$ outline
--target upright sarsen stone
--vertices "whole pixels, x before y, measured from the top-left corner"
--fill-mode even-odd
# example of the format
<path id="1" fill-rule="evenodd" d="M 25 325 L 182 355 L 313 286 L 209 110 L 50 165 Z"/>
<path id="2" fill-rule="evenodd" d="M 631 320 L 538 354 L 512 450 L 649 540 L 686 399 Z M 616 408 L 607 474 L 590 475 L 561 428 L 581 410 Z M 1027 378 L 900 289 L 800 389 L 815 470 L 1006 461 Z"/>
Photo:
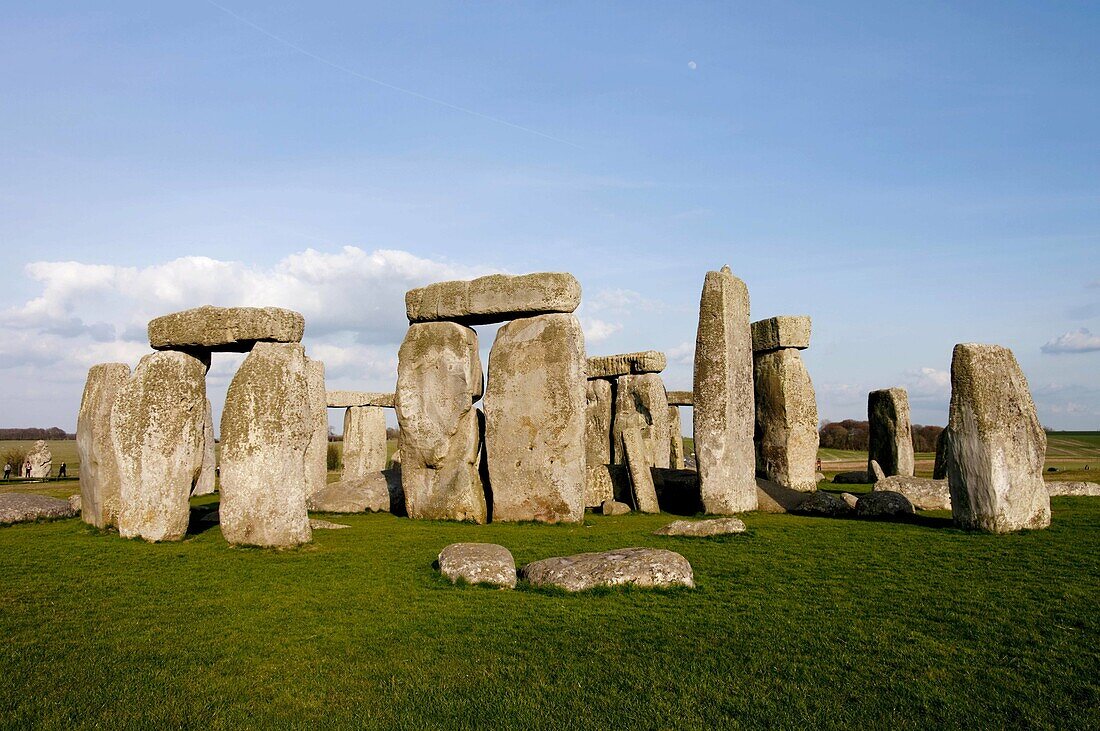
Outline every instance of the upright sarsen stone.
<path id="1" fill-rule="evenodd" d="M 597 507 L 607 500 L 614 498 L 613 484 L 607 466 L 612 462 L 611 437 L 613 414 L 613 386 L 611 380 L 601 379 L 589 379 L 586 384 L 586 425 L 585 432 L 586 476 L 585 507 Z"/>
<path id="2" fill-rule="evenodd" d="M 909 402 L 906 390 L 901 388 L 891 388 L 869 392 L 868 400 L 869 442 L 868 472 L 872 472 L 869 463 L 873 460 L 878 462 L 886 476 L 914 476 L 914 452 L 912 443 Z"/>
<path id="3" fill-rule="evenodd" d="M 76 443 L 80 464 L 79 479 L 81 495 L 81 515 L 84 521 L 99 528 L 117 525 L 121 478 L 112 440 L 111 413 L 117 393 L 130 375 L 130 367 L 122 363 L 105 363 L 92 366 L 89 371 L 78 414 Z"/>
<path id="4" fill-rule="evenodd" d="M 493 520 L 509 521 L 580 522 L 583 518 L 585 491 L 586 376 L 584 338 L 579 321 L 572 314 L 550 314 L 511 321 L 500 328 L 491 351 L 485 401 L 486 449 L 493 500 Z"/>
<path id="5" fill-rule="evenodd" d="M 945 448 L 945 458 L 954 521 L 962 527 L 997 533 L 1048 527 L 1050 523 L 1049 494 L 1042 477 L 1046 448 L 1046 436 L 1038 419 L 1027 381 L 1011 351 L 995 345 L 959 344 L 954 349 L 951 370 L 952 392 Z"/>
<path id="6" fill-rule="evenodd" d="M 312 539 L 306 504 L 307 497 L 306 452 L 315 433 L 315 418 L 311 408 L 308 360 L 300 344 L 258 343 L 239 368 L 229 387 L 221 422 L 222 439 L 220 524 L 223 535 L 230 544 L 278 547 L 306 543 Z"/>
<path id="7" fill-rule="evenodd" d="M 476 333 L 468 327 L 449 322 L 411 324 L 400 348 L 395 406 L 401 434 L 401 478 L 408 515 L 412 518 L 487 522 L 487 510 L 485 494 L 479 471 L 480 439 L 477 411 L 473 405 L 482 395 L 482 373 Z"/>
<path id="8" fill-rule="evenodd" d="M 312 427 L 310 440 L 305 453 L 305 473 L 307 484 L 307 496 L 326 487 L 328 472 L 327 458 L 329 439 L 328 403 L 325 385 L 325 368 L 323 362 L 306 357 L 306 370 L 308 393 L 308 405 Z"/>
<path id="9" fill-rule="evenodd" d="M 209 398 L 207 398 L 204 419 L 203 459 L 200 474 L 192 491 L 192 495 L 206 495 L 214 493 L 216 485 L 216 447 L 214 430 L 212 420 L 212 407 Z"/>
<path id="10" fill-rule="evenodd" d="M 386 425 L 384 412 L 381 407 L 361 406 L 348 408 L 345 413 L 343 437 L 343 470 L 341 480 L 365 478 L 386 469 Z"/>
<path id="11" fill-rule="evenodd" d="M 667 397 L 662 378 L 657 372 L 648 374 L 622 376 L 617 379 L 614 403 L 613 442 L 615 464 L 627 464 L 622 435 L 628 429 L 637 428 L 641 430 L 644 456 L 650 467 L 668 468 L 670 459 L 669 440 L 669 417 Z"/>
<path id="12" fill-rule="evenodd" d="M 37 440 L 30 451 L 26 455 L 20 474 L 28 476 L 33 479 L 44 479 L 49 478 L 52 470 L 52 455 L 48 445 L 44 440 Z"/>
<path id="13" fill-rule="evenodd" d="M 678 406 L 669 405 L 669 450 L 670 454 L 669 463 L 669 468 L 681 470 L 685 468 L 684 457 L 684 446 L 680 413 Z"/>
<path id="14" fill-rule="evenodd" d="M 693 399 L 695 448 L 702 502 L 707 513 L 728 514 L 754 510 L 757 505 L 755 474 L 753 365 L 748 290 L 744 283 L 733 275 L 727 266 L 720 271 L 707 273 L 702 291 L 695 357 Z"/>
<path id="15" fill-rule="evenodd" d="M 786 487 L 801 491 L 816 491 L 816 463 L 819 441 L 816 399 L 812 383 L 798 350 L 785 348 L 754 354 L 754 373 L 757 468 L 768 479 Z"/>
<path id="16" fill-rule="evenodd" d="M 118 390 L 111 417 L 112 439 L 121 476 L 118 527 L 122 538 L 139 537 L 149 541 L 169 541 L 184 538 L 189 520 L 189 496 L 202 468 L 206 406 L 205 374 L 209 363 L 183 352 L 158 352 L 143 357 L 132 375 Z"/>

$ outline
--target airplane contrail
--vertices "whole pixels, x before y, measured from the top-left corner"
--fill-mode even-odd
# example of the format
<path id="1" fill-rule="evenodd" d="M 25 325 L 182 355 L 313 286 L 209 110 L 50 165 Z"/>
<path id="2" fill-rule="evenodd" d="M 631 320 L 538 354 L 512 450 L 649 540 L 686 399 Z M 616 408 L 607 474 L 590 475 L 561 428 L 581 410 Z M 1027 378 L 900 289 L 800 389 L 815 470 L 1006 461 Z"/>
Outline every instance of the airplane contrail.
<path id="1" fill-rule="evenodd" d="M 301 54 L 330 67 L 365 81 L 441 106 L 535 135 L 580 149 L 580 146 L 566 140 L 486 114 L 413 91 L 361 73 L 311 52 L 283 38 L 212 0 L 207 0 L 208 3 L 226 14 L 277 42 Z"/>

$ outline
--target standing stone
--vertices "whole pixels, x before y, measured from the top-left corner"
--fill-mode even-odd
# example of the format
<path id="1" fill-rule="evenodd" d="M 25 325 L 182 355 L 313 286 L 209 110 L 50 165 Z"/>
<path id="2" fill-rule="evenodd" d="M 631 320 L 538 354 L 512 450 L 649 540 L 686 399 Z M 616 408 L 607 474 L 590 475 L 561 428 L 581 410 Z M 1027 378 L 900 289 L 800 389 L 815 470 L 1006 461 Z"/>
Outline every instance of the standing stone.
<path id="1" fill-rule="evenodd" d="M 634 427 L 623 432 L 622 437 L 633 492 L 635 508 L 639 511 L 645 513 L 659 513 L 660 509 L 655 489 L 651 467 L 648 462 L 645 442 L 640 428 Z"/>
<path id="2" fill-rule="evenodd" d="M 118 524 L 120 535 L 125 538 L 139 537 L 149 541 L 169 541 L 183 539 L 189 520 L 189 496 L 202 468 L 206 406 L 205 375 L 209 364 L 187 353 L 170 351 L 153 353 L 142 358 L 134 372 L 118 391 L 111 417 L 112 439 L 120 472 L 120 509 Z"/>
<path id="3" fill-rule="evenodd" d="M 30 452 L 28 452 L 22 465 L 21 475 L 26 476 L 29 468 L 30 478 L 35 479 L 45 479 L 49 477 L 52 470 L 52 455 L 50 449 L 44 440 L 37 440 Z"/>
<path id="4" fill-rule="evenodd" d="M 118 392 L 130 375 L 130 367 L 122 363 L 105 363 L 92 366 L 89 371 L 78 414 L 76 443 L 80 462 L 79 479 L 81 494 L 81 514 L 84 521 L 98 528 L 117 525 L 121 476 L 112 440 L 111 413 Z"/>
<path id="5" fill-rule="evenodd" d="M 363 406 L 348 408 L 345 413 L 343 439 L 343 471 L 341 479 L 359 479 L 386 469 L 386 426 L 384 410 L 380 407 Z"/>
<path id="6" fill-rule="evenodd" d="M 946 442 L 946 462 L 953 518 L 961 527 L 997 533 L 1044 528 L 1050 525 L 1049 495 L 1042 477 L 1046 448 L 1046 436 L 1038 419 L 1026 379 L 1011 351 L 995 345 L 959 344 L 954 349 L 951 368 L 952 392 Z"/>
<path id="7" fill-rule="evenodd" d="M 614 499 L 613 486 L 607 466 L 611 463 L 611 438 L 613 397 L 611 381 L 603 379 L 590 379 L 586 385 L 586 427 L 585 431 L 586 469 L 585 507 L 595 507 L 601 505 L 606 499 Z"/>
<path id="8" fill-rule="evenodd" d="M 212 417 L 212 406 L 208 397 L 206 401 L 204 420 L 203 458 L 200 473 L 192 492 L 193 496 L 213 494 L 215 490 L 216 478 L 216 445 Z"/>
<path id="9" fill-rule="evenodd" d="M 668 408 L 669 416 L 669 466 L 673 469 L 684 469 L 684 446 L 681 421 L 679 407 L 670 405 Z"/>
<path id="10" fill-rule="evenodd" d="M 239 368 L 229 387 L 221 422 L 222 449 L 220 522 L 223 535 L 230 544 L 266 546 L 291 546 L 309 542 L 312 537 L 306 506 L 308 482 L 305 466 L 306 453 L 315 432 L 315 419 L 311 409 L 308 362 L 301 344 L 258 343 Z"/>
<path id="11" fill-rule="evenodd" d="M 480 436 L 477 411 L 473 405 L 482 395 L 482 373 L 476 332 L 468 327 L 449 322 L 411 324 L 400 348 L 395 406 L 401 434 L 401 478 L 408 514 L 412 518 L 487 522 L 487 508 L 484 488 L 479 472 Z"/>
<path id="12" fill-rule="evenodd" d="M 486 449 L 493 500 L 493 519 L 504 521 L 580 522 L 583 518 L 586 477 L 586 364 L 584 338 L 579 321 L 572 314 L 550 314 L 510 321 L 499 329 L 491 351 L 485 401 Z"/>
<path id="13" fill-rule="evenodd" d="M 886 476 L 898 475 L 907 476 L 914 476 L 914 453 L 912 443 L 909 402 L 906 390 L 901 388 L 892 388 L 869 392 L 868 401 L 869 441 L 868 472 L 871 472 L 870 463 L 873 459 L 878 462 Z"/>
<path id="14" fill-rule="evenodd" d="M 729 514 L 754 510 L 757 505 L 755 474 L 753 365 L 748 292 L 744 282 L 732 275 L 728 266 L 719 271 L 707 273 L 702 291 L 695 357 L 693 398 L 695 451 L 702 499 L 706 513 Z"/>
<path id="15" fill-rule="evenodd" d="M 668 446 L 669 442 L 669 415 L 666 393 L 661 376 L 656 373 L 623 376 L 617 379 L 616 386 L 613 432 L 614 460 L 616 464 L 625 464 L 626 460 L 621 439 L 624 430 L 635 428 L 642 429 L 645 457 L 650 467 L 668 468 L 670 458 Z"/>
<path id="16" fill-rule="evenodd" d="M 798 350 L 786 348 L 754 354 L 754 368 L 757 468 L 768 479 L 789 488 L 808 492 L 816 490 L 816 462 L 819 443 L 817 406 L 814 388 Z"/>
<path id="17" fill-rule="evenodd" d="M 328 470 L 327 459 L 329 440 L 329 428 L 327 398 L 325 386 L 325 367 L 322 361 L 306 358 L 306 371 L 308 391 L 308 405 L 312 427 L 311 436 L 305 455 L 305 473 L 307 485 L 307 495 L 323 489 L 327 483 Z"/>
<path id="18" fill-rule="evenodd" d="M 939 434 L 936 441 L 935 455 L 932 478 L 938 480 L 946 479 L 947 475 L 946 458 L 946 442 L 947 430 L 943 429 Z"/>

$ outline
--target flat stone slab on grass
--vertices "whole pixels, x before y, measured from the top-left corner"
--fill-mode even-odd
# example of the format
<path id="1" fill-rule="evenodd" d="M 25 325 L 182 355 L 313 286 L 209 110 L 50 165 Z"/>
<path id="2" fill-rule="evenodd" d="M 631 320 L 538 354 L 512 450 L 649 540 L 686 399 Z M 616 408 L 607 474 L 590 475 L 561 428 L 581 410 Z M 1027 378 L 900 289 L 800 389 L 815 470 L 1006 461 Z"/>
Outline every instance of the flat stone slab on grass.
<path id="1" fill-rule="evenodd" d="M 790 511 L 794 513 L 804 515 L 812 515 L 830 517 L 838 517 L 851 514 L 853 508 L 844 498 L 825 491 L 817 491 L 809 494 L 809 497 Z"/>
<path id="2" fill-rule="evenodd" d="M 679 554 L 668 550 L 636 547 L 596 553 L 584 553 L 571 556 L 549 558 L 528 564 L 520 570 L 520 575 L 533 586 L 542 587 L 553 586 L 572 592 L 602 587 L 632 586 L 641 588 L 694 587 L 692 568 L 686 559 Z"/>
<path id="3" fill-rule="evenodd" d="M 438 557 L 439 571 L 454 584 L 461 580 L 473 584 L 488 584 L 504 588 L 515 588 L 517 576 L 513 555 L 504 547 L 496 544 L 482 543 L 456 543 L 445 547 Z"/>
<path id="4" fill-rule="evenodd" d="M 655 531 L 654 535 L 693 537 L 704 537 L 744 533 L 747 529 L 745 525 L 740 519 L 733 517 L 712 519 L 700 520 L 677 520 Z"/>
<path id="5" fill-rule="evenodd" d="M 311 511 L 333 513 L 387 512 L 391 510 L 391 496 L 393 489 L 385 473 L 379 472 L 362 478 L 344 479 L 330 483 L 307 498 L 307 509 Z"/>
<path id="6" fill-rule="evenodd" d="M 312 530 L 327 529 L 331 529 L 335 530 L 340 529 L 346 529 L 352 527 L 349 525 L 336 523 L 320 519 L 310 519 L 310 526 Z"/>
<path id="7" fill-rule="evenodd" d="M 68 500 L 39 495 L 34 495 L 18 493 L 1 493 L 0 498 L 0 525 L 7 525 L 16 523 L 60 519 L 75 517 L 77 513 Z"/>
<path id="8" fill-rule="evenodd" d="M 227 352 L 247 352 L 258 342 L 296 343 L 301 341 L 305 325 L 303 316 L 296 312 L 280 308 L 226 307 L 204 306 L 155 318 L 148 324 L 148 333 L 151 347 L 156 350 L 201 350 Z"/>
<path id="9" fill-rule="evenodd" d="M 1046 485 L 1050 496 L 1100 496 L 1100 483 L 1090 482 L 1047 482 Z"/>
<path id="10" fill-rule="evenodd" d="M 373 406 L 373 407 L 394 408 L 395 393 L 336 390 L 338 391 L 326 391 L 327 408 L 347 408 Z"/>
<path id="11" fill-rule="evenodd" d="M 467 281 L 452 281 L 437 283 L 408 291 L 405 298 L 407 315 L 410 323 L 449 321 L 467 325 L 478 325 L 502 322 L 519 318 L 552 313 L 573 313 L 581 302 L 581 287 L 575 277 L 568 273 L 535 273 L 523 275 L 490 275 Z"/>
<path id="12" fill-rule="evenodd" d="M 856 507 L 856 514 L 861 517 L 885 517 L 905 515 L 913 515 L 915 511 L 913 505 L 905 496 L 900 493 L 882 490 L 865 494 L 859 497 Z"/>
<path id="13" fill-rule="evenodd" d="M 937 480 L 923 478 L 894 475 L 878 480 L 873 487 L 873 491 L 889 491 L 903 494 L 918 510 L 951 510 L 951 500 L 949 487 L 947 479 Z"/>
<path id="14" fill-rule="evenodd" d="M 595 356 L 587 359 L 587 375 L 588 379 L 601 378 L 611 378 L 620 376 L 662 372 L 667 367 L 667 359 L 663 352 L 653 350 L 645 351 L 605 356 Z"/>

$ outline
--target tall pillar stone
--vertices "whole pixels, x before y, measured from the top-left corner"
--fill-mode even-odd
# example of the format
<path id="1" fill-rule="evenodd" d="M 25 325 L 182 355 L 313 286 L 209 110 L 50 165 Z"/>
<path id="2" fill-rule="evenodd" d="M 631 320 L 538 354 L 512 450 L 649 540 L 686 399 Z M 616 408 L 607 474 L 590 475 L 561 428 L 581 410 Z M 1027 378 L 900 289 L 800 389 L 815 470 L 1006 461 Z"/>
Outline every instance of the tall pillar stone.
<path id="1" fill-rule="evenodd" d="M 695 356 L 693 398 L 695 448 L 702 502 L 707 513 L 728 514 L 754 510 L 757 506 L 755 471 L 752 341 L 749 317 L 749 295 L 746 285 L 731 273 L 728 266 L 717 272 L 708 272 L 702 290 Z"/>
<path id="2" fill-rule="evenodd" d="M 995 345 L 959 344 L 954 349 L 951 370 L 952 391 L 945 447 L 945 460 L 954 521 L 962 527 L 996 533 L 1045 528 L 1051 523 L 1049 496 L 1042 477 L 1046 448 L 1046 436 L 1038 418 L 1026 379 L 1011 351 Z"/>
<path id="3" fill-rule="evenodd" d="M 189 522 L 189 497 L 202 468 L 206 403 L 205 377 L 209 362 L 183 352 L 168 351 L 154 353 L 143 357 L 132 375 L 118 390 L 111 417 L 112 439 L 121 476 L 118 526 L 121 537 L 139 537 L 148 541 L 172 541 L 184 538 Z"/>
<path id="4" fill-rule="evenodd" d="M 585 500 L 586 366 L 584 339 L 579 321 L 571 314 L 548 314 L 511 321 L 500 328 L 491 351 L 485 402 L 486 430 L 486 449 L 493 500 L 493 520 L 506 521 L 581 522 Z"/>
<path id="5" fill-rule="evenodd" d="M 386 422 L 383 408 L 370 406 L 348 407 L 345 413 L 343 439 L 343 471 L 341 479 L 361 479 L 386 469 Z"/>
<path id="6" fill-rule="evenodd" d="M 809 346 L 811 323 L 810 318 L 805 316 L 780 316 L 752 323 L 753 343 L 757 471 L 768 479 L 785 487 L 801 491 L 813 491 L 817 489 L 816 464 L 819 441 L 816 398 L 812 382 L 798 351 Z"/>
<path id="7" fill-rule="evenodd" d="M 207 397 L 204 419 L 203 459 L 199 477 L 196 482 L 191 495 L 206 495 L 214 493 L 216 484 L 216 447 L 214 430 L 212 420 L 212 405 Z"/>
<path id="8" fill-rule="evenodd" d="M 673 469 L 685 469 L 684 454 L 684 446 L 680 413 L 678 406 L 669 405 L 668 409 L 669 415 L 669 466 Z"/>
<path id="9" fill-rule="evenodd" d="M 307 484 L 307 496 L 326 487 L 328 473 L 327 458 L 329 439 L 329 430 L 327 396 L 325 384 L 325 367 L 323 361 L 306 358 L 306 372 L 308 391 L 308 405 L 312 427 L 310 441 L 305 453 L 305 472 Z"/>
<path id="10" fill-rule="evenodd" d="M 906 390 L 901 388 L 889 388 L 870 392 L 868 398 L 869 443 L 868 472 L 871 472 L 870 461 L 877 461 L 886 476 L 914 476 L 914 453 L 911 434 L 910 409 Z"/>
<path id="11" fill-rule="evenodd" d="M 613 485 L 607 467 L 612 462 L 611 439 L 613 407 L 613 386 L 611 381 L 606 379 L 591 379 L 586 382 L 586 422 L 585 439 L 586 461 L 586 476 L 585 507 L 595 507 L 601 505 L 605 500 L 614 499 Z"/>
<path id="12" fill-rule="evenodd" d="M 642 435 L 643 456 L 651 467 L 669 468 L 669 417 L 667 397 L 663 381 L 659 373 L 646 373 L 637 375 L 624 375 L 617 378 L 614 406 L 613 443 L 615 464 L 626 464 L 626 458 L 622 435 L 627 429 L 638 428 Z"/>
<path id="13" fill-rule="evenodd" d="M 105 363 L 92 366 L 89 371 L 78 414 L 76 443 L 80 462 L 79 480 L 81 495 L 81 517 L 85 522 L 98 528 L 117 525 L 121 479 L 118 463 L 112 441 L 111 414 L 117 393 L 130 376 L 130 367 L 122 363 Z"/>
<path id="14" fill-rule="evenodd" d="M 307 495 L 306 453 L 316 430 L 315 416 L 311 407 L 308 360 L 301 344 L 259 342 L 238 369 L 229 387 L 221 422 L 222 445 L 220 522 L 222 533 L 230 544 L 278 547 L 308 543 L 312 537 L 306 505 Z"/>
<path id="15" fill-rule="evenodd" d="M 473 404 L 482 396 L 483 380 L 476 333 L 471 328 L 452 322 L 429 322 L 411 324 L 399 351 L 398 376 L 394 406 L 401 431 L 401 480 L 408 514 L 410 518 L 487 522 L 487 508 L 484 488 L 479 472 L 480 440 L 477 411 Z"/>

